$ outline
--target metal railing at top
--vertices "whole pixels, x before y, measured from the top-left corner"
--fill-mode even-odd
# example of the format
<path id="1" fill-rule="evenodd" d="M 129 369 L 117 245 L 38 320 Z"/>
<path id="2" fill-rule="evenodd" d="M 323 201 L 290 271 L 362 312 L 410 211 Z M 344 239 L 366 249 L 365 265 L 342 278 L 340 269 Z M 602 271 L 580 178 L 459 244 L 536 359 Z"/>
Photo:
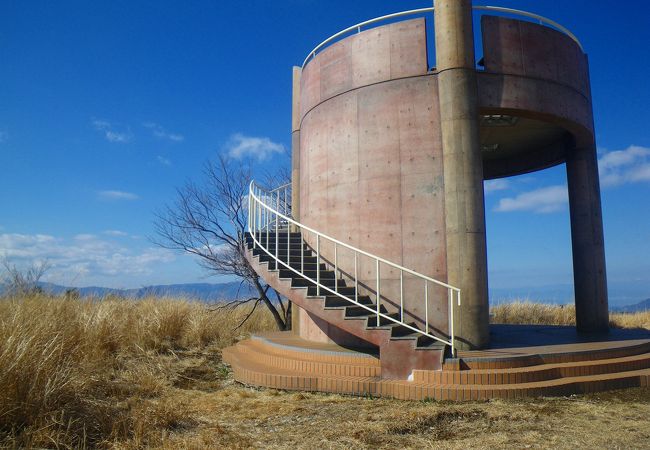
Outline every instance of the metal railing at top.
<path id="1" fill-rule="evenodd" d="M 435 7 L 428 7 L 398 12 L 367 20 L 351 26 L 334 34 L 316 46 L 307 56 L 304 60 L 302 66 L 303 70 L 309 60 L 315 56 L 317 52 L 333 41 L 342 36 L 352 32 L 361 32 L 362 27 L 404 16 L 433 12 Z M 536 20 L 541 24 L 546 24 L 562 32 L 574 40 L 584 53 L 583 46 L 574 34 L 565 27 L 552 20 L 537 14 L 521 10 L 496 6 L 487 6 L 477 5 L 472 8 L 479 11 L 497 12 L 501 13 L 521 16 Z"/>
<path id="2" fill-rule="evenodd" d="M 317 297 L 324 292 L 341 298 L 372 313 L 376 318 L 376 325 L 381 326 L 381 319 L 398 324 L 414 332 L 450 346 L 454 357 L 456 353 L 454 326 L 454 303 L 461 304 L 461 289 L 424 275 L 335 239 L 294 220 L 280 205 L 290 205 L 290 184 L 271 190 L 265 190 L 251 181 L 249 188 L 248 215 L 248 231 L 252 237 L 254 248 L 259 248 L 276 261 L 276 268 L 282 266 L 315 285 Z M 424 312 L 424 330 L 405 322 L 404 291 L 404 276 L 408 276 L 422 283 L 422 289 Z M 429 304 L 430 284 L 447 290 L 448 312 L 448 340 L 431 332 L 430 309 Z M 399 295 L 398 318 L 382 311 L 382 300 L 381 269 L 382 265 L 399 272 Z M 307 274 L 305 268 L 305 244 L 311 240 L 316 259 L 315 266 L 315 278 Z M 362 258 L 370 260 L 374 269 L 374 282 L 360 281 L 359 268 Z M 321 278 L 321 263 L 331 268 L 334 273 L 333 287 L 326 285 Z M 375 297 L 375 304 L 370 306 L 359 301 L 359 292 L 360 284 Z M 353 270 L 343 270 L 340 264 L 342 250 L 353 254 Z M 340 293 L 339 277 L 350 280 L 354 287 L 354 295 Z M 291 236 L 300 235 L 299 255 L 292 255 Z M 328 243 L 332 249 L 329 259 L 324 257 L 321 246 Z M 281 259 L 286 246 L 286 260 Z M 286 236 L 286 244 L 279 241 Z"/>

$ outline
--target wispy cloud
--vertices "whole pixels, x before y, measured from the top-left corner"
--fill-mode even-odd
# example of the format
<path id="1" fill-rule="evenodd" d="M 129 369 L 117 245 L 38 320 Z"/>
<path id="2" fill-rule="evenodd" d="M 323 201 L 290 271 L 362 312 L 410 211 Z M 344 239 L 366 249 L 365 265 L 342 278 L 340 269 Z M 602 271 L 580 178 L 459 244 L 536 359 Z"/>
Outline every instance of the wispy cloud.
<path id="1" fill-rule="evenodd" d="M 69 278 L 71 274 L 82 276 L 107 276 L 139 275 L 152 273 L 158 264 L 174 261 L 175 257 L 173 253 L 164 249 L 153 247 L 141 249 L 134 249 L 122 246 L 113 241 L 105 241 L 92 234 L 80 234 L 71 239 L 66 239 L 44 234 L 17 234 L 0 234 L 0 246 L 3 250 L 3 255 L 17 264 L 29 264 L 37 260 L 47 260 L 52 266 L 52 270 L 46 274 L 46 278 L 52 279 L 58 277 Z"/>
<path id="2" fill-rule="evenodd" d="M 484 183 L 484 190 L 486 194 L 498 191 L 505 190 L 510 188 L 510 182 L 506 179 L 500 178 L 502 179 L 486 180 Z"/>
<path id="3" fill-rule="evenodd" d="M 125 232 L 120 230 L 107 230 L 103 231 L 103 234 L 110 236 L 119 237 L 123 237 L 128 236 L 128 233 Z"/>
<path id="4" fill-rule="evenodd" d="M 285 152 L 285 147 L 281 144 L 273 142 L 269 137 L 257 137 L 247 136 L 240 133 L 236 133 L 231 136 L 226 146 L 227 153 L 231 158 L 240 159 L 247 157 L 255 158 L 259 161 L 263 161 L 271 157 L 275 154 L 281 154 Z"/>
<path id="5" fill-rule="evenodd" d="M 79 241 L 88 241 L 96 239 L 96 236 L 92 234 L 79 234 L 75 236 L 74 235 L 74 240 Z"/>
<path id="6" fill-rule="evenodd" d="M 178 133 L 170 132 L 165 129 L 160 125 L 156 123 L 152 122 L 146 122 L 142 124 L 146 128 L 150 129 L 152 133 L 156 138 L 168 140 L 175 142 L 181 142 L 184 140 L 184 136 Z"/>
<path id="7" fill-rule="evenodd" d="M 9 136 L 8 132 L 4 130 L 0 130 L 0 144 L 4 143 L 8 141 Z"/>
<path id="8" fill-rule="evenodd" d="M 170 160 L 160 155 L 157 156 L 157 161 L 161 164 L 167 166 L 171 166 L 172 164 Z"/>
<path id="9" fill-rule="evenodd" d="M 112 124 L 109 121 L 97 119 L 94 119 L 92 122 L 93 127 L 99 132 L 103 134 L 106 139 L 110 142 L 117 143 L 126 143 L 132 141 L 132 135 L 129 129 L 123 130 L 119 130 Z"/>
<path id="10" fill-rule="evenodd" d="M 601 186 L 607 187 L 630 183 L 650 181 L 650 148 L 632 145 L 626 149 L 604 153 L 598 162 Z"/>
<path id="11" fill-rule="evenodd" d="M 116 190 L 104 190 L 98 192 L 99 198 L 103 200 L 136 200 L 140 197 L 134 193 Z"/>
<path id="12" fill-rule="evenodd" d="M 562 210 L 568 202 L 568 193 L 566 185 L 555 185 L 534 190 L 522 193 L 514 197 L 500 199 L 498 204 L 494 210 L 498 212 L 527 211 L 531 211 L 537 213 L 550 213 Z"/>

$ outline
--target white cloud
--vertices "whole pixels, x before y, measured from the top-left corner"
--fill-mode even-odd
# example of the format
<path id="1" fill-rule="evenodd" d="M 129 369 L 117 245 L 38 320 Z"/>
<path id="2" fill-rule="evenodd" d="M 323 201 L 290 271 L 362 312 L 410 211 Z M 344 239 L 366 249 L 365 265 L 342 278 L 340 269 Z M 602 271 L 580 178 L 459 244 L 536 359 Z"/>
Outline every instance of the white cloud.
<path id="1" fill-rule="evenodd" d="M 139 198 L 139 196 L 133 193 L 123 191 L 115 190 L 104 190 L 98 192 L 99 198 L 105 200 L 135 200 Z"/>
<path id="2" fill-rule="evenodd" d="M 102 233 L 109 236 L 122 237 L 128 236 L 128 233 L 118 230 L 106 230 Z"/>
<path id="3" fill-rule="evenodd" d="M 494 211 L 502 212 L 521 211 L 531 211 L 537 213 L 549 213 L 558 211 L 563 209 L 568 202 L 568 193 L 566 185 L 556 185 L 525 192 L 511 198 L 501 198 Z"/>
<path id="4" fill-rule="evenodd" d="M 40 234 L 31 235 L 23 234 L 0 234 L 0 247 L 4 256 L 17 265 L 28 265 L 37 260 L 47 260 L 52 269 L 46 273 L 45 279 L 52 281 L 59 279 L 68 279 L 72 276 L 115 276 L 144 275 L 153 273 L 159 264 L 174 261 L 175 257 L 173 253 L 165 249 L 153 247 L 136 250 L 128 248 L 111 241 L 104 241 L 91 234 L 80 234 L 71 239 L 66 239 Z"/>
<path id="5" fill-rule="evenodd" d="M 75 236 L 74 235 L 74 240 L 79 241 L 88 241 L 96 239 L 96 236 L 92 234 L 79 234 Z"/>
<path id="6" fill-rule="evenodd" d="M 602 186 L 607 187 L 630 183 L 650 181 L 650 148 L 632 145 L 626 149 L 617 151 L 607 152 L 598 160 L 600 180 Z"/>
<path id="7" fill-rule="evenodd" d="M 172 164 L 170 160 L 162 156 L 158 155 L 157 157 L 157 161 L 161 164 L 167 166 L 171 166 Z"/>
<path id="8" fill-rule="evenodd" d="M 502 179 L 498 179 L 488 180 L 484 181 L 484 190 L 486 194 L 502 190 L 510 189 L 510 182 L 506 179 L 500 178 Z"/>
<path id="9" fill-rule="evenodd" d="M 160 125 L 156 123 L 152 122 L 147 122 L 142 125 L 146 128 L 150 129 L 152 133 L 156 138 L 169 140 L 175 142 L 181 142 L 184 140 L 184 136 L 178 133 L 169 132 Z"/>
<path id="10" fill-rule="evenodd" d="M 96 119 L 92 121 L 92 123 L 95 129 L 104 135 L 104 136 L 109 142 L 120 143 L 126 143 L 132 140 L 132 135 L 128 129 L 125 131 L 117 131 L 114 125 L 107 121 L 103 120 Z"/>
<path id="11" fill-rule="evenodd" d="M 259 160 L 257 161 L 263 161 L 271 157 L 275 154 L 281 154 L 285 152 L 285 148 L 282 144 L 276 143 L 267 137 L 256 137 L 246 136 L 240 133 L 236 133 L 231 136 L 229 141 L 226 146 L 227 152 L 231 158 L 240 159 L 250 156 Z"/>

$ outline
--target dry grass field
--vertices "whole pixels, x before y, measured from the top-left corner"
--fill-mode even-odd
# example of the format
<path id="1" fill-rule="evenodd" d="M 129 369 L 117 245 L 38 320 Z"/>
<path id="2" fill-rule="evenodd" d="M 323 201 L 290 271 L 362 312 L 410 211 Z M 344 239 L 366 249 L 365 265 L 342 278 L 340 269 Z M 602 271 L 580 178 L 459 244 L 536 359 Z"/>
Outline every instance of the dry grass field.
<path id="1" fill-rule="evenodd" d="M 233 330 L 248 311 L 212 311 L 203 304 L 167 299 L 89 301 L 39 296 L 0 299 L 0 446 L 11 448 L 197 448 L 579 448 L 650 448 L 650 389 L 636 389 L 577 397 L 462 403 L 412 402 L 308 393 L 291 393 L 246 387 L 235 383 L 220 359 L 220 349 L 254 332 L 273 329 L 272 319 L 262 310 L 256 311 L 251 320 L 238 330 Z M 525 323 L 571 323 L 572 309 L 530 304 L 501 305 L 493 311 L 495 321 Z M 650 326 L 649 314 L 612 316 L 615 326 Z"/>

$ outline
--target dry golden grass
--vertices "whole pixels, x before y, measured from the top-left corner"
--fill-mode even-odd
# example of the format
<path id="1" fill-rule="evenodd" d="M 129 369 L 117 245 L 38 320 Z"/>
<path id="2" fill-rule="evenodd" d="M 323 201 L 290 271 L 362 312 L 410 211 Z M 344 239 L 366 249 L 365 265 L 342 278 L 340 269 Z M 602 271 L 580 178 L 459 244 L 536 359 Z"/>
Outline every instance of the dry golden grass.
<path id="1" fill-rule="evenodd" d="M 205 305 L 179 300 L 149 299 L 141 301 L 111 299 L 88 301 L 38 296 L 0 300 L 0 447 L 143 449 L 147 448 L 463 448 L 650 448 L 650 389 L 640 389 L 568 398 L 462 403 L 412 402 L 247 388 L 232 381 L 229 370 L 221 362 L 219 350 L 254 331 L 274 329 L 271 317 L 260 309 L 242 329 L 232 332 L 247 310 L 211 312 Z M 495 318 L 505 321 L 519 320 L 531 323 L 571 323 L 571 309 L 520 305 L 506 310 L 503 304 L 494 310 Z M 619 326 L 648 324 L 648 316 L 612 318 Z"/>
<path id="2" fill-rule="evenodd" d="M 7 445 L 48 447 L 53 445 L 74 448 L 128 441 L 154 445 L 161 430 L 188 427 L 194 420 L 186 420 L 186 405 L 169 397 L 175 384 L 185 384 L 196 375 L 192 365 L 209 374 L 198 373 L 216 388 L 224 374 L 216 369 L 219 349 L 254 330 L 273 329 L 272 318 L 260 310 L 234 334 L 233 330 L 247 313 L 246 309 L 211 311 L 204 304 L 168 299 L 148 299 L 140 301 L 109 299 L 98 301 L 32 296 L 27 298 L 9 298 L 0 300 L 0 441 Z"/>
<path id="3" fill-rule="evenodd" d="M 548 325 L 575 325 L 575 309 L 574 305 L 560 305 L 544 304 L 527 301 L 516 301 L 516 302 L 501 304 L 491 308 L 491 322 L 503 324 L 525 324 Z M 650 329 L 650 311 L 645 311 L 636 313 L 610 313 L 610 326 L 614 328 L 641 328 Z"/>

